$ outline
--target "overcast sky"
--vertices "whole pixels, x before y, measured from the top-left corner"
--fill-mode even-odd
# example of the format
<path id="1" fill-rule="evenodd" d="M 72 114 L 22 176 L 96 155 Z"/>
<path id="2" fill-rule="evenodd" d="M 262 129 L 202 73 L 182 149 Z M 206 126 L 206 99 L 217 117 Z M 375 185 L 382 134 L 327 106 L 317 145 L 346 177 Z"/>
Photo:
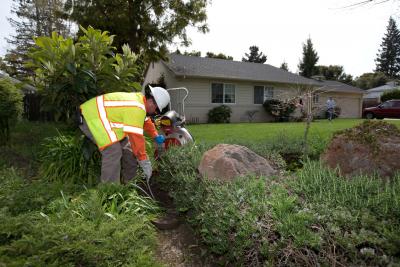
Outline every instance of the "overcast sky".
<path id="1" fill-rule="evenodd" d="M 297 66 L 302 55 L 302 44 L 310 37 L 319 56 L 319 65 L 343 65 L 346 73 L 358 76 L 366 72 L 371 72 L 375 67 L 375 59 L 387 26 L 389 17 L 393 16 L 399 27 L 400 1 L 393 0 L 377 5 L 370 4 L 354 8 L 341 8 L 363 0 L 245 0 L 213 0 L 207 11 L 210 32 L 202 35 L 193 29 L 189 29 L 189 36 L 192 40 L 192 45 L 187 48 L 180 48 L 181 51 L 200 50 L 204 56 L 207 51 L 229 55 L 240 61 L 251 45 L 256 45 L 268 58 L 266 63 L 279 67 L 284 60 L 288 63 L 290 71 L 297 72 Z M 4 39 L 14 32 L 6 18 L 11 16 L 10 11 L 12 0 L 1 0 L 0 19 L 0 56 L 4 55 L 9 46 Z"/>

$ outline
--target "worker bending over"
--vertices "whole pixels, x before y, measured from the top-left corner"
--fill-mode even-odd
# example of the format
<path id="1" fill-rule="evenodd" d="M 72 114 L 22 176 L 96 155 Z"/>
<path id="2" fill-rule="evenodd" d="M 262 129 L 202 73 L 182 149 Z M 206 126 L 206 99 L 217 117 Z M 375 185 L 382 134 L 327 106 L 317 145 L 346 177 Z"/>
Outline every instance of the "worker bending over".
<path id="1" fill-rule="evenodd" d="M 140 165 L 147 179 L 151 179 L 152 171 L 151 163 L 146 153 L 145 144 L 144 131 L 159 144 L 163 143 L 165 139 L 163 135 L 158 135 L 157 131 L 152 121 L 147 116 L 155 115 L 168 106 L 170 99 L 169 93 L 164 89 L 160 87 L 154 87 L 148 86 L 145 91 L 145 95 L 139 92 L 120 92 L 110 93 L 98 96 L 87 101 L 80 106 L 82 118 L 80 128 L 85 135 L 97 145 L 102 155 L 101 178 L 101 182 L 120 182 L 121 163 L 122 165 L 122 183 L 126 183 L 136 176 L 137 165 Z"/>

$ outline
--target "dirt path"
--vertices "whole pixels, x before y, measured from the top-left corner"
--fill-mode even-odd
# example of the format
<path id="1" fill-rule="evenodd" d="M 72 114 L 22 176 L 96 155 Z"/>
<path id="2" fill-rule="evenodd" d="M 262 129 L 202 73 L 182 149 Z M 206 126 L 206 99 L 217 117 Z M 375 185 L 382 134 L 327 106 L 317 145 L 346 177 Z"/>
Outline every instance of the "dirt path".
<path id="1" fill-rule="evenodd" d="M 158 247 L 156 253 L 157 260 L 167 266 L 176 267 L 209 267 L 214 266 L 210 257 L 207 257 L 206 249 L 201 245 L 192 228 L 185 222 L 185 218 L 177 213 L 172 199 L 168 194 L 168 193 L 158 188 L 157 185 L 152 185 L 152 189 L 156 199 L 158 200 L 161 206 L 167 210 L 166 215 L 158 221 L 162 227 L 160 228 L 168 228 L 163 230 L 158 229 Z"/>
<path id="2" fill-rule="evenodd" d="M 197 266 L 212 266 L 205 262 L 206 260 L 202 257 L 205 253 L 198 243 L 196 239 L 192 229 L 185 223 L 181 223 L 177 228 L 169 230 L 158 230 L 158 244 L 159 244 L 156 255 L 158 260 L 168 266 L 178 267 Z"/>

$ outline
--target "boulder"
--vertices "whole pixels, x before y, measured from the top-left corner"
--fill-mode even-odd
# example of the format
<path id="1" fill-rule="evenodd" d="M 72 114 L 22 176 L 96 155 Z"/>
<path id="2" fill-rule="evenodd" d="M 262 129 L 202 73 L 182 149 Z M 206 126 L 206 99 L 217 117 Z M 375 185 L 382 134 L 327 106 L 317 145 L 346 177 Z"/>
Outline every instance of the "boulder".
<path id="1" fill-rule="evenodd" d="M 266 159 L 258 155 L 246 147 L 238 145 L 224 144 L 220 144 L 204 153 L 198 169 L 201 175 L 205 178 L 212 180 L 232 181 L 235 177 L 253 174 L 259 176 L 270 176 L 276 174 L 277 172 Z"/>
<path id="2" fill-rule="evenodd" d="M 367 121 L 356 127 L 346 130 L 340 132 L 335 135 L 326 150 L 321 156 L 322 162 L 332 168 L 338 167 L 339 173 L 344 176 L 349 177 L 361 174 L 370 175 L 377 174 L 382 177 L 392 177 L 398 171 L 400 171 L 400 131 L 396 126 L 383 122 Z"/>

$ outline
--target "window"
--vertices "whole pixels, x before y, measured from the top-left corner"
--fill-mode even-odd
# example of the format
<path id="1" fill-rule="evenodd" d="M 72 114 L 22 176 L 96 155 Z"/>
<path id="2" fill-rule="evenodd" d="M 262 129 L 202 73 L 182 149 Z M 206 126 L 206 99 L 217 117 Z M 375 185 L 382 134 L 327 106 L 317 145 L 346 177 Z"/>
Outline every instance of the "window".
<path id="1" fill-rule="evenodd" d="M 265 100 L 270 99 L 272 99 L 274 96 L 274 89 L 273 87 L 261 86 L 254 86 L 254 104 L 263 104 Z"/>
<path id="2" fill-rule="evenodd" d="M 318 93 L 313 93 L 312 95 L 314 105 L 315 104 L 319 103 L 319 94 Z"/>
<path id="3" fill-rule="evenodd" d="M 235 103 L 235 85 L 233 84 L 213 83 L 212 84 L 212 103 Z"/>
<path id="4" fill-rule="evenodd" d="M 394 102 L 390 101 L 389 102 L 385 102 L 382 104 L 381 105 L 382 108 L 392 108 L 394 106 Z"/>

